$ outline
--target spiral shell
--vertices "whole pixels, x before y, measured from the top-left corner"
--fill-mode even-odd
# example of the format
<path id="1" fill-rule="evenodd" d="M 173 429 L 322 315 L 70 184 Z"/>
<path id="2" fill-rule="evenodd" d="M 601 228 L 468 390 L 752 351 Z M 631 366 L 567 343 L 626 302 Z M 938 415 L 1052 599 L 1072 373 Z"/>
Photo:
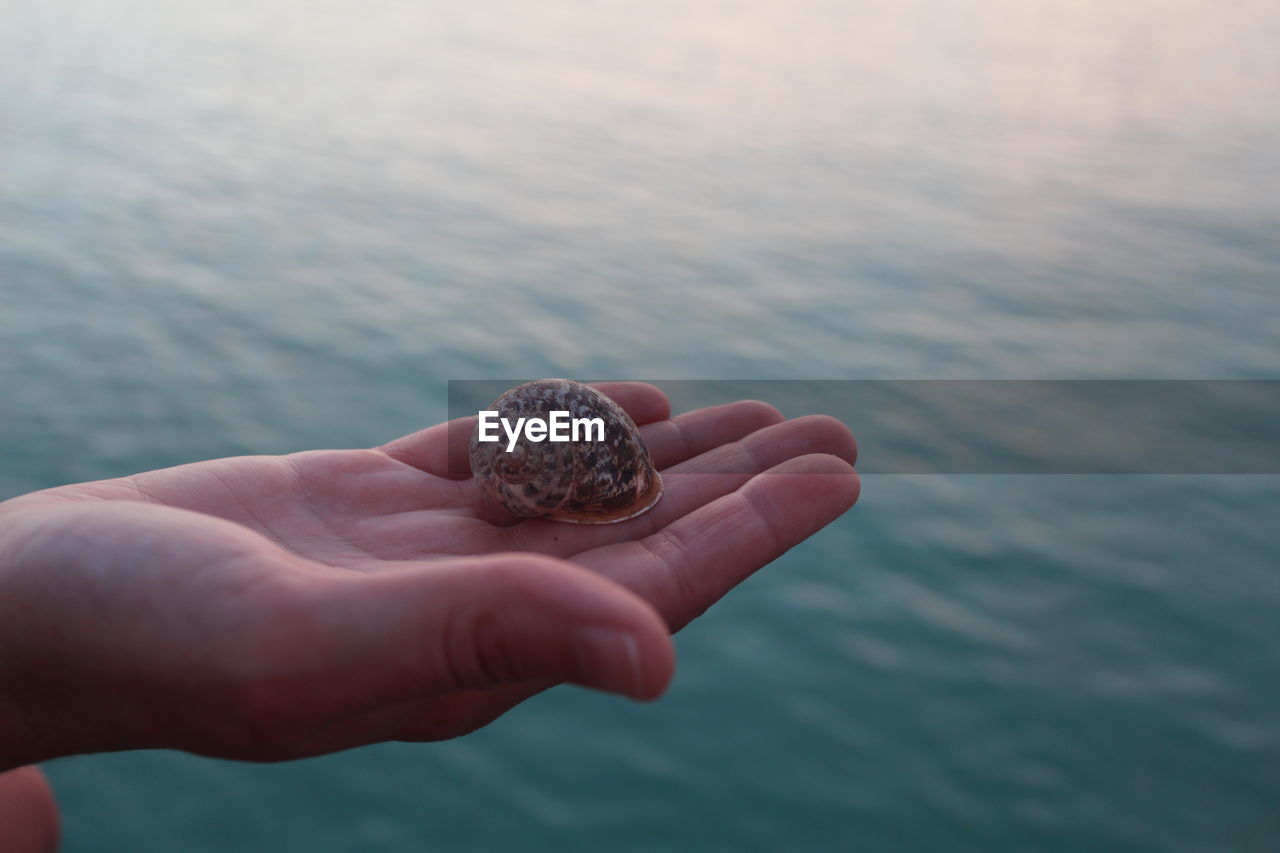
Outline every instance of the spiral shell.
<path id="1" fill-rule="evenodd" d="M 470 444 L 470 467 L 484 496 L 519 516 L 542 516 L 559 521 L 593 524 L 618 522 L 638 516 L 653 506 L 662 495 L 662 481 L 634 422 L 616 403 L 586 384 L 564 379 L 543 379 L 514 387 L 489 406 L 514 425 L 518 418 L 548 419 L 552 411 L 567 411 L 570 418 L 602 418 L 604 425 L 604 441 L 531 442 L 522 435 L 509 453 L 505 434 L 500 441 L 479 442 L 479 427 L 472 434 Z"/>

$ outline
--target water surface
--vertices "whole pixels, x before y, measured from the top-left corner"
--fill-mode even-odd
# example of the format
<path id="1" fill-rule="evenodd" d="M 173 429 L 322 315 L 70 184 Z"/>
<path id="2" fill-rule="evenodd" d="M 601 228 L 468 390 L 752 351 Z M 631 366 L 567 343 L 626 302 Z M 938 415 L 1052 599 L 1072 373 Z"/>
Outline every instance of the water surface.
<path id="1" fill-rule="evenodd" d="M 1280 356 L 1280 8 L 1261 0 L 787 2 L 245 2 L 9 0 L 0 48 L 0 495 L 228 454 L 376 444 L 444 417 L 447 379 L 550 375 L 692 379 L 1275 379 Z M 537 698 L 475 736 L 439 745 L 387 745 L 273 767 L 158 752 L 70 758 L 47 767 L 65 809 L 67 851 L 558 849 L 1267 850 L 1280 832 L 1279 484 L 1274 476 L 875 476 L 855 511 L 757 576 L 679 638 L 679 677 L 663 702 L 647 707 L 568 688 Z M 991 446 L 1018 439 L 993 418 Z"/>

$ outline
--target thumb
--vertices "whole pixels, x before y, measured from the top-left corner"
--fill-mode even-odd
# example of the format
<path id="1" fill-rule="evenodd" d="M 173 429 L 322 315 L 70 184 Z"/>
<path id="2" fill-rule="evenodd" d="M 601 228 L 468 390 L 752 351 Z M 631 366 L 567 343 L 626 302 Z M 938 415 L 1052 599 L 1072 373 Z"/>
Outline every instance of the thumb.
<path id="1" fill-rule="evenodd" d="M 326 630 L 315 633 L 334 645 L 325 657 L 340 668 L 348 685 L 362 684 L 365 700 L 384 702 L 535 679 L 564 681 L 645 700 L 661 695 L 674 669 L 674 653 L 666 624 L 647 602 L 623 587 L 573 563 L 549 557 L 515 553 L 429 563 L 397 572 L 347 576 L 335 582 L 318 603 L 326 612 Z"/>

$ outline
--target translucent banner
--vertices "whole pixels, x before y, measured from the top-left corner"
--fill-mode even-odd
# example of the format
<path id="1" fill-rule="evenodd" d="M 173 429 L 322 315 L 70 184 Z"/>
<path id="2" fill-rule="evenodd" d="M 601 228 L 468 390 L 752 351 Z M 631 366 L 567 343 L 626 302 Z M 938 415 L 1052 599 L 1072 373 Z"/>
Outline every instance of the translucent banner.
<path id="1" fill-rule="evenodd" d="M 1280 474 L 1280 380 L 647 380 L 669 396 L 675 414 L 738 400 L 755 398 L 772 404 L 789 417 L 823 413 L 842 420 L 854 432 L 860 447 L 858 468 L 864 474 Z M 451 380 L 448 391 L 450 419 L 472 418 L 505 391 L 528 380 Z M 451 427 L 450 440 L 465 449 L 474 423 L 466 420 Z M 465 450 L 450 457 L 465 461 Z"/>

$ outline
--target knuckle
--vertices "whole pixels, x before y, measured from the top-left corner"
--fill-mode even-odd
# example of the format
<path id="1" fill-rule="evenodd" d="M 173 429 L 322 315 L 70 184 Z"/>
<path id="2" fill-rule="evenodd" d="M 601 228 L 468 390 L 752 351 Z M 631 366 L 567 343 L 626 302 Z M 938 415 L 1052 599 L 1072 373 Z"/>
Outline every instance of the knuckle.
<path id="1" fill-rule="evenodd" d="M 480 565 L 468 567 L 466 571 L 482 573 L 475 587 L 487 591 L 482 597 L 452 611 L 442 622 L 439 648 L 445 677 L 450 684 L 459 689 L 482 687 L 517 680 L 526 676 L 529 650 L 522 646 L 512 627 L 512 615 L 545 609 L 547 598 L 561 586 L 556 580 L 563 577 L 567 564 L 554 558 L 530 554 L 502 554 Z"/>
<path id="2" fill-rule="evenodd" d="M 446 620 L 441 650 L 445 670 L 452 686 L 461 689 L 479 688 L 517 679 L 519 669 L 517 659 L 504 631 L 498 614 L 492 607 L 481 607 L 462 613 L 455 614 Z"/>
<path id="3" fill-rule="evenodd" d="M 475 584 L 468 585 L 474 592 L 464 605 L 453 609 L 443 619 L 434 638 L 438 641 L 439 667 L 446 682 L 457 689 L 477 688 L 518 680 L 529 675 L 530 665 L 536 654 L 522 642 L 516 623 L 543 614 L 550 608 L 549 601 L 560 593 L 568 580 L 569 564 L 555 558 L 533 554 L 511 553 L 496 556 L 466 568 Z"/>

